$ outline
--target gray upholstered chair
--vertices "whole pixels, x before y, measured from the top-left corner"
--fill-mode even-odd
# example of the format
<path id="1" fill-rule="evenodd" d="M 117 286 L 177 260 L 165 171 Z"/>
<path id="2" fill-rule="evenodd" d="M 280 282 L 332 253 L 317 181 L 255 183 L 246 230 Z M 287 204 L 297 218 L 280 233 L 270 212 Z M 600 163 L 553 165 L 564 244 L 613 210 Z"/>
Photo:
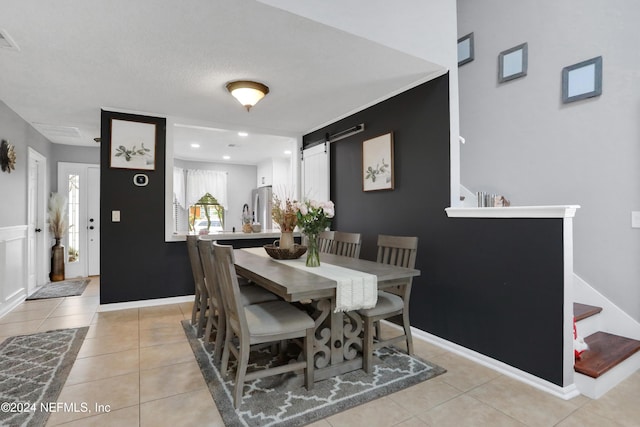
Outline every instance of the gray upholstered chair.
<path id="1" fill-rule="evenodd" d="M 196 326 L 198 338 L 203 335 L 206 319 L 206 314 L 208 303 L 208 293 L 204 281 L 204 275 L 203 268 L 197 246 L 198 236 L 192 235 L 188 235 L 186 241 L 190 263 L 194 280 L 195 290 L 195 297 L 192 312 L 191 323 Z"/>
<path id="2" fill-rule="evenodd" d="M 359 258 L 361 246 L 361 233 L 352 233 L 336 231 L 335 230 L 333 240 L 333 247 L 331 253 L 338 255 L 355 258 Z"/>
<path id="3" fill-rule="evenodd" d="M 215 333 L 214 350 L 214 362 L 220 362 L 224 342 L 225 324 L 225 317 L 219 282 L 216 270 L 213 249 L 212 241 L 208 240 L 198 240 L 198 248 L 204 272 L 204 281 L 209 298 L 206 325 L 204 332 L 204 338 L 210 342 L 212 333 Z M 240 299 L 242 304 L 245 305 L 279 300 L 278 296 L 254 284 L 246 284 L 240 287 Z"/>
<path id="4" fill-rule="evenodd" d="M 244 382 L 273 375 L 305 369 L 305 386 L 311 390 L 313 383 L 313 358 L 314 320 L 303 311 L 284 301 L 274 301 L 250 305 L 243 305 L 240 299 L 240 289 L 235 271 L 232 247 L 214 243 L 215 262 L 224 305 L 226 320 L 226 332 L 222 358 L 221 373 L 226 374 L 231 352 L 238 361 L 233 395 L 234 407 L 239 408 L 243 395 Z M 255 344 L 274 343 L 295 338 L 302 338 L 304 342 L 303 347 L 303 360 L 275 367 L 271 367 L 247 373 L 250 351 L 250 347 Z M 234 343 L 236 336 L 238 345 Z"/>
<path id="5" fill-rule="evenodd" d="M 363 356 L 364 360 L 363 367 L 366 372 L 370 372 L 372 367 L 373 351 L 378 348 L 385 347 L 400 341 L 406 341 L 407 353 L 413 355 L 413 345 L 410 326 L 409 313 L 409 304 L 411 289 L 411 280 L 408 284 L 378 292 L 378 298 L 376 306 L 370 309 L 357 310 L 363 319 L 364 331 Z M 415 268 L 418 243 L 418 237 L 413 237 L 378 235 L 378 244 L 377 262 L 410 268 Z M 402 323 L 404 334 L 389 339 L 383 340 L 380 333 L 379 320 L 387 319 L 402 314 Z M 377 339 L 374 344 L 374 335 Z"/>

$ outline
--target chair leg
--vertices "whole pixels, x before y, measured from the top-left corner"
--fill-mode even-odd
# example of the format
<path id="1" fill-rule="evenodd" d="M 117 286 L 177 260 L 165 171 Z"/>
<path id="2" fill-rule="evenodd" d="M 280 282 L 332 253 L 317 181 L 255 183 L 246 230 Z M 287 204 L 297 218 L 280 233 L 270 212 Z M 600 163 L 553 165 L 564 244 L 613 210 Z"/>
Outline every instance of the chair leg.
<path id="1" fill-rule="evenodd" d="M 201 292 L 200 295 L 201 296 L 200 301 L 200 311 L 198 319 L 197 328 L 197 336 L 202 337 L 204 333 L 205 324 L 206 318 L 207 320 L 208 297 L 205 293 Z"/>
<path id="2" fill-rule="evenodd" d="M 200 301 L 200 295 L 198 289 L 196 288 L 195 292 L 194 305 L 193 303 L 192 313 L 191 324 L 194 325 L 196 324 L 196 314 L 199 309 Z"/>
<path id="3" fill-rule="evenodd" d="M 245 380 L 246 371 L 248 366 L 248 362 L 250 350 L 250 346 L 246 343 L 240 343 L 238 363 L 236 374 L 236 383 L 234 389 L 234 405 L 236 409 L 238 409 L 242 401 L 244 384 Z"/>
<path id="4" fill-rule="evenodd" d="M 373 347 L 374 321 L 369 316 L 364 319 L 364 332 L 363 355 L 363 368 L 366 373 L 371 373 L 372 367 Z"/>
<path id="5" fill-rule="evenodd" d="M 224 377 L 226 374 L 228 367 L 229 358 L 230 350 L 231 345 L 233 345 L 232 341 L 233 333 L 228 323 L 226 329 L 225 335 L 225 339 L 223 349 L 221 365 L 221 375 Z"/>
<path id="6" fill-rule="evenodd" d="M 214 347 L 214 363 L 219 363 L 222 353 L 225 340 L 226 332 L 225 334 L 226 328 L 226 320 L 224 316 L 218 315 L 218 318 L 216 331 L 216 335 Z"/>
<path id="7" fill-rule="evenodd" d="M 211 334 L 212 334 L 215 321 L 215 311 L 212 309 L 210 309 L 207 314 L 207 318 L 206 325 L 204 333 L 204 337 L 206 343 L 211 341 Z"/>
<path id="8" fill-rule="evenodd" d="M 305 385 L 308 390 L 312 390 L 314 383 L 314 342 L 314 328 L 307 329 L 304 347 L 304 356 L 306 360 L 307 365 L 305 369 Z"/>
<path id="9" fill-rule="evenodd" d="M 409 319 L 409 315 L 408 310 L 404 310 L 403 313 L 403 324 L 407 347 L 407 352 L 409 355 L 413 355 L 413 344 L 411 331 L 411 327 Z"/>

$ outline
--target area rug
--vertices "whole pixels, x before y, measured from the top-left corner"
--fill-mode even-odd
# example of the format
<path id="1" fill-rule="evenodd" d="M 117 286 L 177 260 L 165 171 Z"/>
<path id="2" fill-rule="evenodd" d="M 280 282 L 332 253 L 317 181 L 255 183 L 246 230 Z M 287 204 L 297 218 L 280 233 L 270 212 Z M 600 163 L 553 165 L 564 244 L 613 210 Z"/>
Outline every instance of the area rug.
<path id="1" fill-rule="evenodd" d="M 21 336 L 10 337 L 0 344 L 0 415 L 0 426 L 45 426 L 50 412 L 46 405 L 56 401 L 71 369 L 88 330 L 88 327 L 56 330 Z"/>
<path id="2" fill-rule="evenodd" d="M 373 373 L 367 374 L 361 369 L 315 383 L 311 391 L 307 391 L 300 376 L 293 374 L 285 374 L 252 381 L 245 384 L 245 393 L 243 401 L 238 410 L 234 409 L 232 397 L 234 378 L 223 378 L 213 360 L 213 346 L 196 337 L 195 329 L 186 319 L 182 324 L 213 398 L 226 426 L 299 426 L 307 424 L 427 380 L 446 372 L 443 368 L 393 349 L 385 348 L 378 350 L 376 356 L 381 360 L 376 365 Z M 250 367 L 272 363 L 274 357 L 266 350 L 251 353 Z M 230 364 L 230 373 L 235 369 L 235 364 Z"/>
<path id="3" fill-rule="evenodd" d="M 37 291 L 28 297 L 27 300 L 32 300 L 54 298 L 73 296 L 77 296 L 82 294 L 89 283 L 91 279 L 71 279 L 62 281 L 48 283 L 44 285 Z"/>

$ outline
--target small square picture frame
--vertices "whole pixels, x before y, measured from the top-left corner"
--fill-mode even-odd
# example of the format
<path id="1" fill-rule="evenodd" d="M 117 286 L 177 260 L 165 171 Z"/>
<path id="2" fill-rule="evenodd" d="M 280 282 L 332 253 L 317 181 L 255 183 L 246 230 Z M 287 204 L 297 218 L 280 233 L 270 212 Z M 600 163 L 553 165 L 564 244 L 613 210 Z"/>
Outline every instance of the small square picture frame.
<path id="1" fill-rule="evenodd" d="M 525 42 L 504 51 L 499 54 L 498 60 L 499 64 L 498 69 L 498 82 L 502 83 L 523 77 L 527 75 L 528 61 L 528 43 Z"/>
<path id="2" fill-rule="evenodd" d="M 141 170 L 155 170 L 156 143 L 157 127 L 155 123 L 151 123 L 140 121 L 111 118 L 111 125 L 110 155 L 110 168 L 120 169 Z"/>
<path id="3" fill-rule="evenodd" d="M 472 32 L 457 40 L 457 45 L 458 65 L 459 67 L 470 62 L 474 60 L 474 33 Z"/>
<path id="4" fill-rule="evenodd" d="M 602 56 L 598 56 L 563 68 L 562 73 L 562 103 L 569 103 L 588 98 L 599 96 L 602 94 L 602 73 L 603 63 Z"/>

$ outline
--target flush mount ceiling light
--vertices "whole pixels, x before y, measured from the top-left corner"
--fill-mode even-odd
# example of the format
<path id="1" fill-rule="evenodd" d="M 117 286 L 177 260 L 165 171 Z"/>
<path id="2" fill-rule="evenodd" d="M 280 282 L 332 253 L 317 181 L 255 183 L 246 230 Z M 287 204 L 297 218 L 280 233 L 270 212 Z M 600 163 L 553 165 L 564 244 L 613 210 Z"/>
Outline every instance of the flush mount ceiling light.
<path id="1" fill-rule="evenodd" d="M 267 94 L 269 93 L 269 88 L 265 85 L 257 82 L 249 81 L 234 81 L 226 85 L 227 89 L 248 111 Z"/>

